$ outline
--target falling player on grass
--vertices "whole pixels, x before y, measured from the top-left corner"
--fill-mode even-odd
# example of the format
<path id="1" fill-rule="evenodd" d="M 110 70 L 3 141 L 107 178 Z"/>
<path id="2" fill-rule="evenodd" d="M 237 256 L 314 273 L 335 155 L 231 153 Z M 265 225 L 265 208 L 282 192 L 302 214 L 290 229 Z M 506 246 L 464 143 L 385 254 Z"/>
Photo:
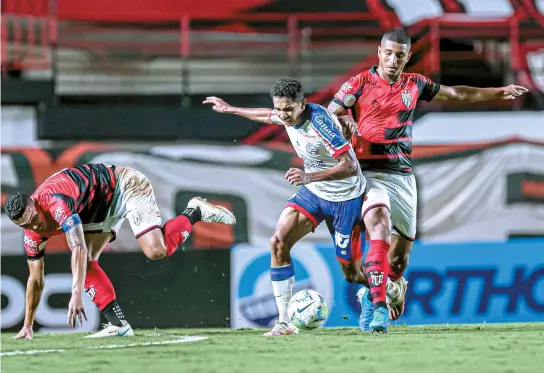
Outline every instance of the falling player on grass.
<path id="1" fill-rule="evenodd" d="M 211 104 L 216 112 L 239 115 L 258 122 L 284 125 L 292 144 L 304 164 L 304 170 L 292 168 L 287 171 L 285 177 L 289 183 L 300 186 L 297 193 L 288 201 L 278 221 L 276 229 L 270 241 L 272 259 L 270 275 L 280 318 L 272 330 L 264 334 L 268 336 L 298 334 L 298 329 L 288 319 L 287 310 L 294 282 L 294 269 L 291 259 L 290 252 L 294 244 L 317 227 L 326 218 L 330 219 L 329 229 L 335 244 L 336 254 L 345 275 L 347 281 L 363 284 L 366 282 L 361 263 L 362 254 L 360 244 L 355 251 L 351 249 L 351 233 L 354 225 L 359 223 L 362 201 L 362 195 L 366 184 L 351 146 L 343 136 L 336 118 L 320 105 L 309 103 L 305 100 L 301 84 L 296 79 L 280 79 L 271 89 L 271 93 L 274 109 L 254 109 L 233 107 L 218 97 L 208 97 L 203 103 Z"/>
<path id="2" fill-rule="evenodd" d="M 411 41 L 403 29 L 395 29 L 385 33 L 378 48 L 379 65 L 356 75 L 343 84 L 327 109 L 343 118 L 350 108 L 354 118 L 341 123 L 353 132 L 352 144 L 368 184 L 365 200 L 363 204 L 363 220 L 370 239 L 370 247 L 367 256 L 366 273 L 370 283 L 370 290 L 363 288 L 359 295 L 362 301 L 362 310 L 360 325 L 362 331 L 387 331 L 388 318 L 396 319 L 404 312 L 404 299 L 407 284 L 402 276 L 406 267 L 416 233 L 417 193 L 411 158 L 413 113 L 419 100 L 476 102 L 497 99 L 514 99 L 529 91 L 525 87 L 514 85 L 497 88 L 479 88 L 464 86 L 446 86 L 435 83 L 423 75 L 402 72 L 411 55 L 410 51 Z M 400 301 L 391 307 L 389 316 L 386 304 L 386 282 L 388 277 L 395 282 L 400 293 Z"/>
<path id="3" fill-rule="evenodd" d="M 172 255 L 189 236 L 193 225 L 199 221 L 235 224 L 235 216 L 223 207 L 213 205 L 199 198 L 193 198 L 181 214 L 169 220 L 163 225 L 152 187 L 146 176 L 133 168 L 102 164 L 86 164 L 73 168 L 67 168 L 49 177 L 30 196 L 18 193 L 10 196 L 5 203 L 5 212 L 14 223 L 24 228 L 24 248 L 28 259 L 29 275 L 26 292 L 26 311 L 23 329 L 13 338 L 20 339 L 31 339 L 33 335 L 33 324 L 44 286 L 44 251 L 46 240 L 50 237 L 64 233 L 72 253 L 71 266 L 73 276 L 72 295 L 67 316 L 68 326 L 75 327 L 78 320 L 80 325 L 86 317 L 82 298 L 84 289 L 108 321 L 103 330 L 89 337 L 133 336 L 133 330 L 125 319 L 117 301 L 113 285 L 98 263 L 98 259 L 105 246 L 114 239 L 124 220 L 128 220 L 142 250 L 149 259 L 160 259 Z"/>

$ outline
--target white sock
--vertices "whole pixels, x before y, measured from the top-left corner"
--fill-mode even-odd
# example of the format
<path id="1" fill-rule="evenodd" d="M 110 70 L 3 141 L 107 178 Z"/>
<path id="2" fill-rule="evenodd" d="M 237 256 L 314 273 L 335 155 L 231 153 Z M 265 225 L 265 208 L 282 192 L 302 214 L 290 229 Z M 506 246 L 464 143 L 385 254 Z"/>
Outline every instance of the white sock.
<path id="1" fill-rule="evenodd" d="M 272 281 L 272 286 L 278 310 L 279 316 L 279 322 L 290 322 L 287 311 L 289 302 L 292 296 L 292 292 L 294 281 L 294 276 L 278 281 Z"/>

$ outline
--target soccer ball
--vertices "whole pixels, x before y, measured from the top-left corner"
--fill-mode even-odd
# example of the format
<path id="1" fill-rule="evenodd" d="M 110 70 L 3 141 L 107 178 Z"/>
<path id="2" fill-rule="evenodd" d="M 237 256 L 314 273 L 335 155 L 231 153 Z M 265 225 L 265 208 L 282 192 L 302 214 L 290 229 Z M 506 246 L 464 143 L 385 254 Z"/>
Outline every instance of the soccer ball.
<path id="1" fill-rule="evenodd" d="M 403 301 L 407 286 L 408 283 L 402 276 L 398 281 L 394 282 L 392 281 L 388 281 L 386 287 L 386 300 L 387 304 L 390 308 L 400 305 Z"/>
<path id="2" fill-rule="evenodd" d="M 301 329 L 310 330 L 320 327 L 324 322 L 328 315 L 328 308 L 325 300 L 322 295 L 315 291 L 310 289 L 297 292 L 291 299 L 288 306 L 288 316 L 293 324 Z"/>

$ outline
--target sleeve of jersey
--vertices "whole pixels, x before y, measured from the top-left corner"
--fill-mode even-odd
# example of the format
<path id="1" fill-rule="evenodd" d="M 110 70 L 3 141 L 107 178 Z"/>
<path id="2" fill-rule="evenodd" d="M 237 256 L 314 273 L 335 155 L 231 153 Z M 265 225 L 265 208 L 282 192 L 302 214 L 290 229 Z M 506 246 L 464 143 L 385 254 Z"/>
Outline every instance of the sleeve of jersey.
<path id="1" fill-rule="evenodd" d="M 281 118 L 274 112 L 276 111 L 272 111 L 269 116 L 270 121 L 275 124 L 280 125 L 285 125 L 285 124 Z"/>
<path id="2" fill-rule="evenodd" d="M 48 208 L 49 212 L 54 219 L 63 230 L 65 232 L 70 229 L 76 224 L 81 223 L 81 221 L 74 208 L 75 203 L 73 198 L 64 194 L 54 194 L 50 196 L 49 201 Z"/>
<path id="3" fill-rule="evenodd" d="M 339 129 L 340 125 L 336 123 L 337 119 L 326 110 L 323 108 L 322 112 L 315 117 L 313 121 L 315 129 L 317 134 L 322 140 L 330 155 L 335 158 L 347 152 L 351 149 L 351 145 L 346 140 Z"/>
<path id="4" fill-rule="evenodd" d="M 28 229 L 24 229 L 24 249 L 28 260 L 37 260 L 43 257 L 45 252 L 45 248 L 46 238 L 42 237 L 36 232 Z"/>
<path id="5" fill-rule="evenodd" d="M 422 75 L 418 74 L 416 81 L 419 89 L 419 95 L 418 100 L 422 100 L 430 102 L 439 91 L 440 89 L 440 84 L 434 82 L 430 79 Z"/>
<path id="6" fill-rule="evenodd" d="M 352 77 L 342 85 L 340 89 L 335 95 L 333 101 L 334 102 L 339 105 L 346 109 L 352 107 L 357 101 L 361 94 L 362 90 L 362 85 L 359 77 L 357 76 Z"/>

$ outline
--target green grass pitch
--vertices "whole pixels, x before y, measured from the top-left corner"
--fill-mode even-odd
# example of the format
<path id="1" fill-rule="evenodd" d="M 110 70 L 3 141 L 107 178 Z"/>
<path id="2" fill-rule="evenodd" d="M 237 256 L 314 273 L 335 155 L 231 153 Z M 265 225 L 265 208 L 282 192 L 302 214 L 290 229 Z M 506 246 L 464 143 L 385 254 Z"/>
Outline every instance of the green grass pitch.
<path id="1" fill-rule="evenodd" d="M 363 334 L 352 328 L 301 331 L 299 336 L 275 337 L 264 337 L 261 330 L 201 329 L 155 330 L 136 330 L 137 337 L 129 338 L 82 339 L 83 334 L 36 334 L 33 340 L 9 340 L 13 334 L 3 333 L 1 339 L 1 372 L 6 373 L 59 373 L 86 372 L 130 373 L 209 372 L 223 373 L 238 372 L 264 373 L 271 372 L 303 372 L 312 373 L 335 372 L 378 373 L 387 372 L 410 373 L 515 373 L 544 371 L 544 323 L 526 324 L 494 324 L 462 326 L 393 327 L 387 335 Z M 185 336 L 205 337 L 205 339 L 183 342 Z"/>

